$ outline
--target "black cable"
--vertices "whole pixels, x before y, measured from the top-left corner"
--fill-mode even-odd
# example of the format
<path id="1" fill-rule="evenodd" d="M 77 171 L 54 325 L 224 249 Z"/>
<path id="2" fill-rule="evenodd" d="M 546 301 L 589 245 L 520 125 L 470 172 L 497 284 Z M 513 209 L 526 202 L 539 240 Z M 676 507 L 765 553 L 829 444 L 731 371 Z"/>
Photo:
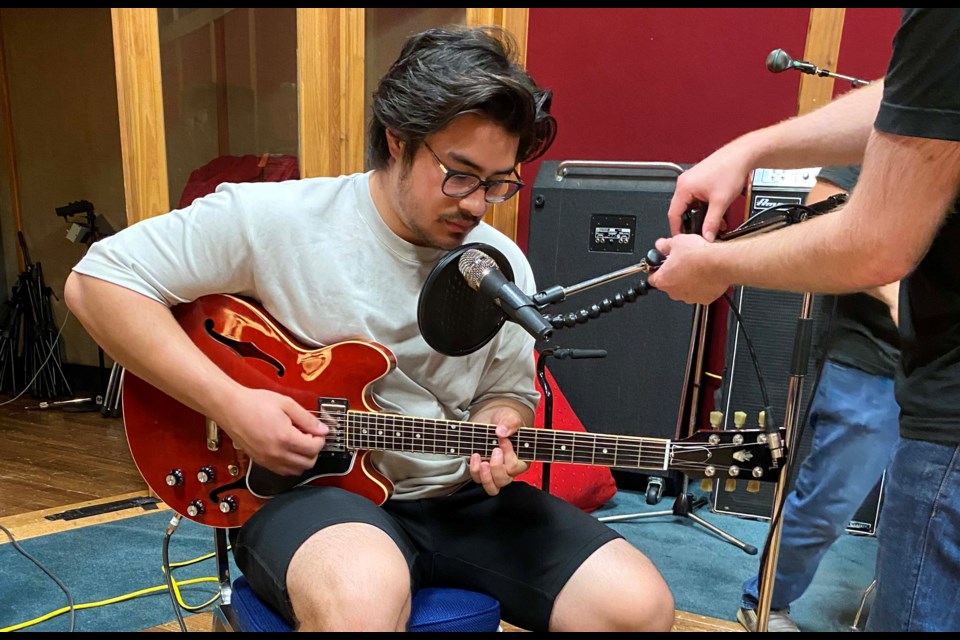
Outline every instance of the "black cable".
<path id="1" fill-rule="evenodd" d="M 771 405 L 757 355 L 753 343 L 748 334 L 741 315 L 730 294 L 725 292 L 724 296 L 736 318 L 737 322 L 737 329 L 743 333 L 757 377 L 763 405 L 766 409 L 772 406 Z M 766 416 L 772 420 L 774 416 Z"/>
<path id="2" fill-rule="evenodd" d="M 169 545 L 170 539 L 179 524 L 182 516 L 176 514 L 171 520 L 166 530 L 163 542 L 162 549 L 163 571 L 165 580 L 174 610 L 177 622 L 182 632 L 188 632 L 179 603 L 177 600 L 172 580 L 172 570 L 169 560 Z"/>
<path id="3" fill-rule="evenodd" d="M 72 595 L 65 585 L 54 574 L 41 564 L 21 547 L 11 532 L 1 524 L 0 529 L 8 536 L 14 548 L 21 554 L 34 564 L 53 580 L 56 584 L 66 595 L 68 602 L 70 617 L 68 632 L 74 632 L 75 626 L 75 603 Z"/>

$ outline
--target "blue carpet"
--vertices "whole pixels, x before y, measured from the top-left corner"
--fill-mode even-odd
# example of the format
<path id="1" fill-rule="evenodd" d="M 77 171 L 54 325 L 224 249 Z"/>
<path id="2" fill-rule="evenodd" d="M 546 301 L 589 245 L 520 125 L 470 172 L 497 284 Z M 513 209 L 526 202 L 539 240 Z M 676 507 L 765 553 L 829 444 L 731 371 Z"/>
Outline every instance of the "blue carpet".
<path id="1" fill-rule="evenodd" d="M 162 541 L 171 517 L 171 511 L 163 511 L 20 541 L 22 548 L 60 579 L 71 592 L 76 604 L 98 602 L 164 584 L 162 565 Z M 7 543 L 0 547 L 0 629 L 22 623 L 63 607 L 67 604 L 66 596 L 50 578 Z M 163 589 L 157 593 L 110 605 L 76 611 L 75 631 L 107 632 L 143 630 L 174 620 L 174 609 L 167 591 Z M 191 560 L 214 551 L 213 529 L 183 519 L 170 540 L 169 555 L 172 563 Z M 219 592 L 215 582 L 206 582 L 181 588 L 181 594 L 188 605 L 201 605 Z M 173 575 L 177 582 L 216 575 L 215 560 L 211 559 L 174 570 Z M 68 631 L 70 614 L 64 614 L 27 628 L 22 631 Z"/>
<path id="2" fill-rule="evenodd" d="M 73 594 L 76 603 L 96 602 L 162 584 L 162 539 L 171 514 L 167 511 L 21 541 L 22 547 L 61 579 Z M 743 580 L 758 570 L 760 554 L 752 557 L 691 520 L 669 515 L 607 523 L 650 557 L 670 584 L 679 610 L 734 621 Z M 793 616 L 804 631 L 849 631 L 864 589 L 873 579 L 876 538 L 845 535 L 828 552 L 809 591 L 794 605 Z M 30 620 L 66 605 L 66 598 L 53 582 L 9 544 L 0 545 L 0 629 Z M 168 594 L 164 591 L 116 604 L 76 611 L 76 631 L 140 631 L 175 619 Z M 214 551 L 213 530 L 184 519 L 171 539 L 170 556 L 173 562 L 189 560 Z M 769 526 L 764 522 L 711 513 L 708 506 L 699 508 L 696 514 L 738 539 L 762 549 Z M 647 505 L 643 495 L 623 490 L 593 515 L 598 517 L 669 510 L 674 498 L 665 495 L 660 505 Z M 174 571 L 177 580 L 216 575 L 212 558 Z M 202 604 L 217 592 L 213 582 L 183 588 L 184 598 L 190 604 Z M 64 631 L 69 628 L 66 614 L 30 627 L 24 631 Z"/>
<path id="3" fill-rule="evenodd" d="M 758 555 L 752 556 L 688 518 L 666 515 L 607 523 L 651 559 L 662 573 L 673 592 L 677 609 L 720 619 L 735 621 L 743 581 L 758 572 L 764 542 L 769 530 L 768 522 L 713 513 L 707 504 L 696 510 L 695 514 L 733 537 L 758 548 Z M 873 580 L 877 545 L 876 537 L 845 534 L 827 552 L 809 589 L 792 607 L 792 616 L 804 632 L 850 631 L 864 591 Z M 670 511 L 674 498 L 665 496 L 658 505 L 647 505 L 643 494 L 620 490 L 610 501 L 593 513 L 599 518 L 624 514 Z"/>

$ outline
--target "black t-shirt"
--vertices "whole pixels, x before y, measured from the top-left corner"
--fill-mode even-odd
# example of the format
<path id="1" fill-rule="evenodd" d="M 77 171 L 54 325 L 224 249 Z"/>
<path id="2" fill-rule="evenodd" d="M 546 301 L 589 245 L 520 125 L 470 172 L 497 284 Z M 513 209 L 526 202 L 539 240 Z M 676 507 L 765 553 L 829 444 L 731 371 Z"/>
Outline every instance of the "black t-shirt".
<path id="1" fill-rule="evenodd" d="M 955 444 L 960 442 L 960 216 L 953 211 L 947 218 L 921 263 L 901 284 L 899 315 L 902 357 L 897 373 L 896 396 L 901 408 L 901 433 L 904 437 Z M 904 9 L 901 25 L 894 39 L 894 51 L 886 76 L 883 100 L 874 127 L 879 130 L 897 135 L 960 141 L 960 9 Z"/>
<path id="2" fill-rule="evenodd" d="M 836 296 L 836 321 L 827 325 L 833 325 L 828 338 L 828 358 L 837 362 L 872 374 L 893 377 L 899 357 L 899 339 L 897 327 L 886 304 L 874 297 L 864 293 Z M 819 171 L 818 180 L 830 182 L 848 193 L 852 191 L 860 173 L 859 166 L 825 167 Z"/>

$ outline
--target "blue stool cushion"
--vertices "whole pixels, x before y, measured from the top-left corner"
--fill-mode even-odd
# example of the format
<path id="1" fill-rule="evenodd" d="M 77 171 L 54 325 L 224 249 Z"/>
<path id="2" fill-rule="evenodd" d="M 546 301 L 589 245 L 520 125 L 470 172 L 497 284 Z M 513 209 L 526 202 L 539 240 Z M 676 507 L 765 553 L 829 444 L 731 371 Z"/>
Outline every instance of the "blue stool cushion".
<path id="1" fill-rule="evenodd" d="M 259 598 L 252 589 L 245 577 L 241 575 L 232 583 L 232 592 L 231 605 L 236 616 L 239 627 L 236 631 L 253 632 L 292 632 L 293 628 L 276 612 Z"/>
<path id="2" fill-rule="evenodd" d="M 500 606 L 498 601 L 490 596 L 477 592 L 451 588 L 425 588 L 418 591 L 413 597 L 411 614 L 408 626 L 409 632 L 493 632 L 498 630 L 500 625 Z"/>
<path id="3" fill-rule="evenodd" d="M 426 588 L 418 591 L 414 596 L 408 630 L 414 632 L 494 632 L 500 628 L 500 606 L 497 600 L 483 593 L 451 588 Z M 233 583 L 232 599 L 231 603 L 241 632 L 290 632 L 294 631 L 286 621 L 255 594 L 244 576 L 240 576 Z"/>

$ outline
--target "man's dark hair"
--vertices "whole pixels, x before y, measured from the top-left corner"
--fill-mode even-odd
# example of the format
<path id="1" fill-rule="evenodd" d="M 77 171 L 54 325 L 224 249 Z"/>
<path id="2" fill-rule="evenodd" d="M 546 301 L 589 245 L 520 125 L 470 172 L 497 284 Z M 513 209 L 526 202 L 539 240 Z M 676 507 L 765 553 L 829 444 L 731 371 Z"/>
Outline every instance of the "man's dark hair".
<path id="1" fill-rule="evenodd" d="M 422 142 L 429 135 L 444 128 L 461 115 L 472 113 L 488 118 L 519 138 L 517 162 L 527 162 L 543 154 L 556 137 L 556 122 L 549 112 L 553 92 L 540 88 L 516 61 L 516 44 L 509 32 L 497 27 L 468 27 L 454 26 L 427 30 L 412 37 L 405 44 L 398 58 L 381 80 L 373 98 L 373 114 L 369 127 L 368 160 L 373 169 L 387 168 L 390 157 L 385 130 L 390 129 L 405 143 L 404 162 L 409 165 Z"/>

